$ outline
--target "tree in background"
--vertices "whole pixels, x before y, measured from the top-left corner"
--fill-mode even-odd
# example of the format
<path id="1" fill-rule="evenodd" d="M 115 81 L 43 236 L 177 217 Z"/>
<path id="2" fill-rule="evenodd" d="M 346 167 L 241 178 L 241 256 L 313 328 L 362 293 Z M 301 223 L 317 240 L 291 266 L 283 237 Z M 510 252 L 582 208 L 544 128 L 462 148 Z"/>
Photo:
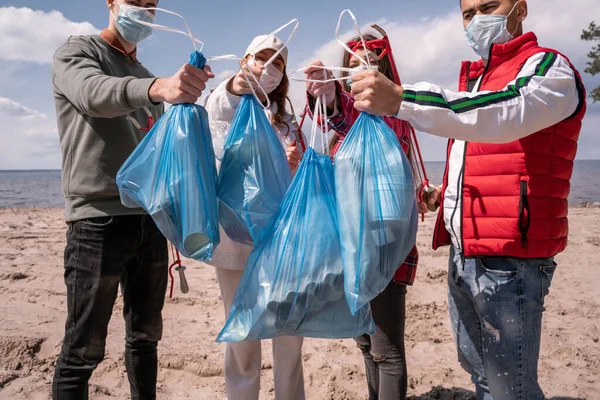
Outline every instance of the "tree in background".
<path id="1" fill-rule="evenodd" d="M 600 73 L 600 44 L 598 44 L 587 54 L 590 59 L 587 63 L 587 67 L 585 70 L 585 72 L 593 76 Z M 600 27 L 593 22 L 591 22 L 588 30 L 583 30 L 581 37 L 582 40 L 587 41 L 596 41 L 600 42 Z M 594 102 L 600 101 L 600 86 L 592 90 L 590 94 Z"/>

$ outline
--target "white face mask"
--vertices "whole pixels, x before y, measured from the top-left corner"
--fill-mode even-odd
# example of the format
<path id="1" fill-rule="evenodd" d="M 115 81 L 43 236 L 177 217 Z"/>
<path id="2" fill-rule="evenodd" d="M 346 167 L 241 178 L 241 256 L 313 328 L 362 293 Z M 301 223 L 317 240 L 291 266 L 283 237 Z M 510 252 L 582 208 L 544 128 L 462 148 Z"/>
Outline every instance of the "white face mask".
<path id="1" fill-rule="evenodd" d="M 262 87 L 267 94 L 271 94 L 280 84 L 284 76 L 282 72 L 277 69 L 271 62 L 263 70 L 263 72 L 259 81 L 260 86 Z M 256 65 L 255 59 L 248 61 L 248 65 Z"/>
<path id="2" fill-rule="evenodd" d="M 505 16 L 501 15 L 475 15 L 472 20 L 465 29 L 465 34 L 470 45 L 477 54 L 484 59 L 489 59 L 491 48 L 493 44 L 505 44 L 514 38 L 514 32 L 511 34 L 507 29 L 507 23 L 508 17 L 515 11 L 518 1 L 509 14 Z"/>

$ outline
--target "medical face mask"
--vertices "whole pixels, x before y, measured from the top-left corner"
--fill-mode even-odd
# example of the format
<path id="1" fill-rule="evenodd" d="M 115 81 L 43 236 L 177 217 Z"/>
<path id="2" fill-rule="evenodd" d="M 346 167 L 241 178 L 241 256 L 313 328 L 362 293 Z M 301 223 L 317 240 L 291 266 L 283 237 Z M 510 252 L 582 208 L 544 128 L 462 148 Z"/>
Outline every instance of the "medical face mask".
<path id="1" fill-rule="evenodd" d="M 116 16 L 111 12 L 115 20 L 115 24 L 120 34 L 127 42 L 136 44 L 140 42 L 151 35 L 153 30 L 151 27 L 138 23 L 136 20 L 152 23 L 154 22 L 154 15 L 147 10 L 143 8 L 125 4 L 120 4 L 120 10 L 118 15 Z"/>
<path id="2" fill-rule="evenodd" d="M 351 78 L 351 75 L 358 72 L 362 71 L 369 70 L 369 66 L 365 65 L 362 64 L 354 68 L 352 68 L 352 72 L 350 72 L 348 77 L 346 81 L 346 84 L 348 88 L 348 90 L 351 90 L 351 87 L 353 82 Z"/>
<path id="3" fill-rule="evenodd" d="M 283 78 L 283 73 L 276 68 L 271 62 L 263 70 L 259 83 L 264 90 L 267 94 L 271 94 L 280 84 Z M 250 65 L 262 65 L 262 62 L 256 62 L 254 58 L 247 63 Z"/>
<path id="4" fill-rule="evenodd" d="M 513 39 L 514 39 L 514 32 L 511 34 L 507 29 L 507 22 L 508 18 L 514 11 L 518 1 L 508 15 L 475 15 L 472 20 L 465 29 L 465 34 L 470 45 L 477 54 L 484 59 L 488 59 L 490 55 L 490 51 L 493 44 L 504 44 Z"/>

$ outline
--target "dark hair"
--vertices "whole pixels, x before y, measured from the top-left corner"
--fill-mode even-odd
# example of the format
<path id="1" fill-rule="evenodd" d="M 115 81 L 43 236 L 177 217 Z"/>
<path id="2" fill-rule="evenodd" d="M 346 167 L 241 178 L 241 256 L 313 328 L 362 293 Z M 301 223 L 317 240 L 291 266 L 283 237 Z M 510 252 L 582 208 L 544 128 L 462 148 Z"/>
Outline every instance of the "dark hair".
<path id="1" fill-rule="evenodd" d="M 288 94 L 289 88 L 289 80 L 286 73 L 286 66 L 283 71 L 283 76 L 282 80 L 277 88 L 273 92 L 269 94 L 269 100 L 273 103 L 277 104 L 278 108 L 276 113 L 273 118 L 273 124 L 278 125 L 284 123 L 286 111 L 286 99 Z"/>
<path id="2" fill-rule="evenodd" d="M 461 9 L 462 11 L 462 1 L 464 0 L 459 0 L 459 6 Z M 511 1 L 513 5 L 517 2 L 521 0 L 511 0 Z"/>

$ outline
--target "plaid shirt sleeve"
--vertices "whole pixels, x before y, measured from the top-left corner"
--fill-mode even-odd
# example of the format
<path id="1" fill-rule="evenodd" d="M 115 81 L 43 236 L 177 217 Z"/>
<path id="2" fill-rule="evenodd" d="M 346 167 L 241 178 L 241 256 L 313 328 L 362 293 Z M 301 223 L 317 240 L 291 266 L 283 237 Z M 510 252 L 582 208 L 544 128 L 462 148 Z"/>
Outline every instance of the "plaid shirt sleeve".
<path id="1" fill-rule="evenodd" d="M 398 140 L 402 148 L 407 155 L 410 144 L 410 126 L 408 122 L 395 118 L 389 117 L 385 117 L 385 121 L 392 129 L 395 133 Z"/>
<path id="2" fill-rule="evenodd" d="M 419 257 L 418 252 L 416 245 L 415 245 L 403 263 L 396 272 L 394 278 L 393 277 L 394 282 L 407 285 L 413 285 L 416 277 L 418 261 Z"/>
<path id="3" fill-rule="evenodd" d="M 340 103 L 338 106 L 340 111 L 338 115 L 329 120 L 329 125 L 330 129 L 335 130 L 340 136 L 345 137 L 358 117 L 360 112 L 354 108 L 354 100 L 350 93 L 346 92 L 341 88 L 341 84 L 336 83 L 337 93 L 337 98 Z"/>

